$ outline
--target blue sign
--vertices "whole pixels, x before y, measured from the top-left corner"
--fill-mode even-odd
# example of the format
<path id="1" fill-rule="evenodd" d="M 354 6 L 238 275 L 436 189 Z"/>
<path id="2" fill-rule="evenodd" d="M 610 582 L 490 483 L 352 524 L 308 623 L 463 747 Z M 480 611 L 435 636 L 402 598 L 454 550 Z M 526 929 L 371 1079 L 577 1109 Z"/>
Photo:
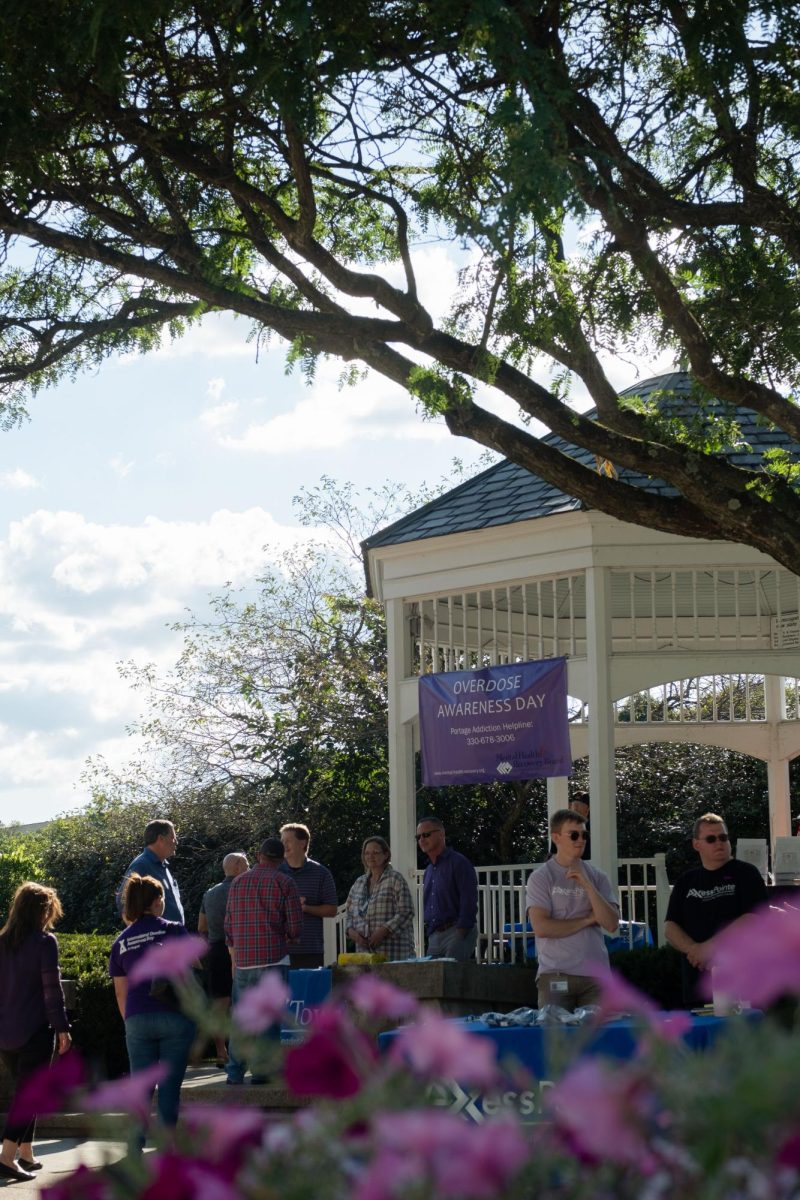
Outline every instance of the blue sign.
<path id="1" fill-rule="evenodd" d="M 419 677 L 419 708 L 424 785 L 428 787 L 569 775 L 571 763 L 566 683 L 566 658 L 560 658 L 490 667 L 479 670 L 438 673 Z"/>

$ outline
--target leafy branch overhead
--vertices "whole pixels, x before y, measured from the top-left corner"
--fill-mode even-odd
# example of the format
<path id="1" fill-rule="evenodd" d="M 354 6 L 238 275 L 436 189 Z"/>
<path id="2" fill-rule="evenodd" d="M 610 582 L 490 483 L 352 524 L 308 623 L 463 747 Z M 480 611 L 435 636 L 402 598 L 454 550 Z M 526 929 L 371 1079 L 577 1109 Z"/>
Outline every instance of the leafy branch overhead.
<path id="1" fill-rule="evenodd" d="M 800 500 L 795 459 L 778 454 L 750 467 L 725 460 L 740 438 L 736 407 L 753 409 L 765 426 L 800 444 L 800 412 L 792 397 L 798 385 L 798 134 L 800 130 L 800 14 L 785 0 L 599 4 L 594 0 L 391 0 L 270 0 L 114 0 L 6 0 L 0 11 L 0 224 L 6 243 L 0 294 L 0 375 L 6 424 L 20 419 L 27 393 L 125 348 L 144 347 L 217 309 L 231 312 L 288 342 L 290 356 L 308 362 L 321 353 L 364 364 L 409 390 L 424 409 L 443 414 L 451 431 L 502 453 L 598 510 L 667 531 L 749 543 L 800 574 Z M 688 426 L 615 393 L 604 365 L 613 357 L 643 360 L 670 351 L 702 392 L 723 402 L 722 420 Z M 447 321 L 437 321 L 419 297 L 421 249 L 434 240 L 451 245 L 463 268 Z M 597 407 L 596 420 L 580 415 L 569 401 L 569 380 L 580 379 Z M 625 482 L 625 468 L 662 480 L 673 490 L 649 495 Z M 535 435 L 532 420 L 584 452 L 581 459 Z M 501 418 L 483 395 L 514 401 L 520 420 Z"/>

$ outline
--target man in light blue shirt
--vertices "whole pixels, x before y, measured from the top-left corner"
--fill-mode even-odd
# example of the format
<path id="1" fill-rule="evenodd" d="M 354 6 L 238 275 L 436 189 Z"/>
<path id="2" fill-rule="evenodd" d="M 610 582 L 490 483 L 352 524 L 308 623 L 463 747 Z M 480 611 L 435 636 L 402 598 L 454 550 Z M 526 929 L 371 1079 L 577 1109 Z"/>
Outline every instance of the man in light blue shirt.
<path id="1" fill-rule="evenodd" d="M 157 819 L 150 822 L 145 829 L 145 848 L 128 866 L 116 897 L 118 911 L 122 912 L 122 895 L 125 883 L 130 876 L 135 873 L 141 876 L 150 876 L 158 880 L 163 886 L 165 905 L 163 915 L 165 919 L 184 924 L 185 919 L 178 886 L 167 865 L 167 860 L 173 856 L 177 847 L 178 841 L 174 825 L 166 819 Z"/>

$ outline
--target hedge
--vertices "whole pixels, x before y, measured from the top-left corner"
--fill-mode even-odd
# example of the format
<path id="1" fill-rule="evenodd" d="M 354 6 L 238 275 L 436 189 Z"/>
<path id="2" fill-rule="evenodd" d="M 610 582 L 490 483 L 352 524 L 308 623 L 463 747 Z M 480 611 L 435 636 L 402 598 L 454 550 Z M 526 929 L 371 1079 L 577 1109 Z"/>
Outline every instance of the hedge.
<path id="1" fill-rule="evenodd" d="M 98 1078 L 114 1078 L 128 1071 L 128 1060 L 124 1037 L 124 1025 L 117 1007 L 113 985 L 108 973 L 108 962 L 112 936 L 98 934 L 58 934 L 59 952 L 62 978 L 75 981 L 75 1010 L 71 1013 L 73 1041 Z"/>

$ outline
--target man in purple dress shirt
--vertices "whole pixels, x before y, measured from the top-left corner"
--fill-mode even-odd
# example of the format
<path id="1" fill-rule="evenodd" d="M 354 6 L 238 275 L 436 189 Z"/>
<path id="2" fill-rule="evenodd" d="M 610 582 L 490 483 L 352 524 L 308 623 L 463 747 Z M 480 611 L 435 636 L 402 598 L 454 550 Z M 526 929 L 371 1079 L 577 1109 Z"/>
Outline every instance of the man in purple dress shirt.
<path id="1" fill-rule="evenodd" d="M 427 937 L 427 953 L 432 957 L 447 957 L 466 962 L 474 956 L 477 940 L 477 904 L 478 900 L 477 877 L 474 867 L 465 856 L 447 846 L 443 823 L 436 817 L 424 817 L 418 823 L 416 837 L 420 849 L 428 856 L 429 864 L 425 870 L 423 884 L 423 908 Z"/>

